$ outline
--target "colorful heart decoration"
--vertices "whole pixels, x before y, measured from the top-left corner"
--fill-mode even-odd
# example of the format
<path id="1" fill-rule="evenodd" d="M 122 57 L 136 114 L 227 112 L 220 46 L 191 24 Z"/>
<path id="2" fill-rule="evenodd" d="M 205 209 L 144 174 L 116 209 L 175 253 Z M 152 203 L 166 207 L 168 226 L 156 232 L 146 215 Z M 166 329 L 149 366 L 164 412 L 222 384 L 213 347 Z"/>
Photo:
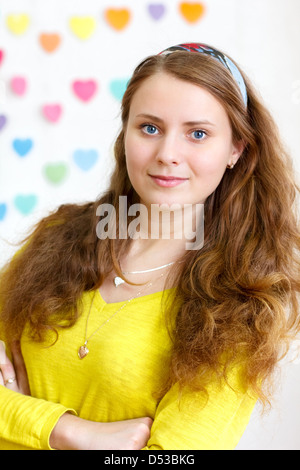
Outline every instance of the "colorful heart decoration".
<path id="1" fill-rule="evenodd" d="M 125 79 L 115 79 L 110 82 L 109 87 L 111 94 L 119 101 L 121 101 L 125 91 L 126 90 L 129 79 L 127 78 Z"/>
<path id="2" fill-rule="evenodd" d="M 11 32 L 17 35 L 20 35 L 25 33 L 28 28 L 30 21 L 30 19 L 28 15 L 24 14 L 12 14 L 7 16 L 6 21 L 8 27 Z"/>
<path id="3" fill-rule="evenodd" d="M 22 157 L 26 156 L 31 150 L 33 146 L 33 141 L 30 139 L 15 139 L 12 144 L 14 149 L 19 156 Z"/>
<path id="4" fill-rule="evenodd" d="M 60 119 L 62 111 L 62 109 L 61 105 L 57 104 L 53 104 L 51 105 L 44 105 L 42 108 L 42 112 L 45 118 L 49 121 L 54 123 L 58 121 Z"/>
<path id="5" fill-rule="evenodd" d="M 89 150 L 83 150 L 79 149 L 73 152 L 73 159 L 75 163 L 81 170 L 86 171 L 90 170 L 96 163 L 99 157 L 98 151 L 93 149 Z"/>
<path id="6" fill-rule="evenodd" d="M 52 164 L 47 164 L 44 169 L 44 173 L 46 178 L 50 183 L 55 184 L 55 185 L 60 184 L 66 179 L 68 172 L 68 168 L 66 164 L 64 163 L 56 163 Z"/>
<path id="7" fill-rule="evenodd" d="M 83 40 L 85 40 L 89 38 L 93 33 L 96 27 L 96 22 L 94 18 L 92 17 L 72 17 L 70 20 L 70 27 L 73 33 L 79 38 Z"/>
<path id="8" fill-rule="evenodd" d="M 148 10 L 151 17 L 156 21 L 161 19 L 165 13 L 166 8 L 165 7 L 163 4 L 149 4 L 148 6 Z"/>
<path id="9" fill-rule="evenodd" d="M 4 203 L 0 203 L 0 221 L 4 220 L 5 217 L 7 212 L 7 205 Z"/>
<path id="10" fill-rule="evenodd" d="M 2 50 L 0 50 L 0 66 L 2 64 L 4 57 L 4 51 Z"/>
<path id="11" fill-rule="evenodd" d="M 7 122 L 7 119 L 5 115 L 0 115 L 0 131 L 4 128 Z"/>
<path id="12" fill-rule="evenodd" d="M 92 80 L 88 80 L 84 81 L 80 80 L 77 80 L 72 83 L 73 90 L 76 96 L 81 100 L 85 102 L 87 102 L 91 100 L 96 92 L 97 88 L 97 85 L 96 81 Z"/>
<path id="13" fill-rule="evenodd" d="M 26 93 L 27 86 L 27 82 L 25 78 L 23 77 L 18 77 L 13 77 L 10 82 L 12 91 L 16 94 L 20 96 L 24 95 L 25 91 Z"/>
<path id="14" fill-rule="evenodd" d="M 55 51 L 59 46 L 61 42 L 61 37 L 59 34 L 53 33 L 52 34 L 48 33 L 41 33 L 39 37 L 39 41 L 41 46 L 47 53 L 51 53 Z"/>
<path id="15" fill-rule="evenodd" d="M 104 11 L 105 18 L 108 24 L 113 28 L 118 31 L 120 31 L 124 29 L 128 24 L 130 20 L 131 15 L 130 10 L 129 10 L 125 8 L 124 9 L 120 8 L 121 9 L 113 8 L 109 8 Z"/>
<path id="16" fill-rule="evenodd" d="M 205 7 L 202 3 L 198 3 L 182 2 L 179 6 L 180 12 L 185 20 L 189 22 L 190 23 L 194 23 L 198 21 L 203 15 L 205 11 Z"/>
<path id="17" fill-rule="evenodd" d="M 31 213 L 35 207 L 38 201 L 37 195 L 33 194 L 28 194 L 26 195 L 22 194 L 18 194 L 14 199 L 14 204 L 15 206 L 22 215 L 27 215 Z"/>

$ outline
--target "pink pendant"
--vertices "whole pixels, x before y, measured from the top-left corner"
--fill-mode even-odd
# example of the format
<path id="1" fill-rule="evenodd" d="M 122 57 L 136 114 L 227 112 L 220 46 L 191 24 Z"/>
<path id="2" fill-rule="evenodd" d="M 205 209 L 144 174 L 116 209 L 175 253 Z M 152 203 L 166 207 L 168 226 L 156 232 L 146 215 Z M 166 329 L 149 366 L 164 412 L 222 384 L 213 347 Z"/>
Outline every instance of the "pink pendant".
<path id="1" fill-rule="evenodd" d="M 78 355 L 80 359 L 82 359 L 87 356 L 88 352 L 89 354 L 89 349 L 85 346 L 87 345 L 84 345 L 80 347 L 78 351 Z"/>

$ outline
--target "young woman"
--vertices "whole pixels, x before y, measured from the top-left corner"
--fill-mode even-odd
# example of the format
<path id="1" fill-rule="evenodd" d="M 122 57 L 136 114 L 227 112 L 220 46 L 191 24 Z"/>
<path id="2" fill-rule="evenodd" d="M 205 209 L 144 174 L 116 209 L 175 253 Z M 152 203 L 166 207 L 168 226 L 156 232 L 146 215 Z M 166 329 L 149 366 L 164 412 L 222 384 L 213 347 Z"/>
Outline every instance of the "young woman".
<path id="1" fill-rule="evenodd" d="M 280 143 L 276 126 L 247 79 L 229 57 L 211 47 L 199 44 L 183 44 L 147 58 L 136 69 L 124 95 L 122 105 L 122 128 L 115 145 L 116 165 L 109 188 L 99 200 L 83 205 L 64 205 L 39 223 L 22 248 L 2 273 L 0 286 L 2 339 L 6 346 L 6 355 L 2 344 L 0 400 L 0 449 L 234 449 L 243 433 L 256 401 L 269 402 L 273 373 L 290 340 L 299 329 L 299 233 L 294 206 L 297 190 L 293 177 L 291 161 Z M 198 247 L 184 232 L 179 236 L 179 229 L 190 217 L 196 239 L 201 222 L 196 213 L 198 207 L 204 207 L 204 244 Z M 171 222 L 169 237 L 163 237 L 166 214 Z M 139 225 L 134 218 L 136 207 L 140 210 Z"/>

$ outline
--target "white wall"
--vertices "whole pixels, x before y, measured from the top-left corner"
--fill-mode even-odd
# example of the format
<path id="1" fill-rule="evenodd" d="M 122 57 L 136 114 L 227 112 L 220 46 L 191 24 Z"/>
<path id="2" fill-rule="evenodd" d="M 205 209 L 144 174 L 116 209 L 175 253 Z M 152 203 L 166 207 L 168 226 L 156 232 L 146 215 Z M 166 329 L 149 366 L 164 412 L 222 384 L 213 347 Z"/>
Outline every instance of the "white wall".
<path id="1" fill-rule="evenodd" d="M 135 65 L 144 57 L 181 42 L 203 42 L 219 47 L 236 59 L 261 92 L 261 96 L 274 114 L 283 138 L 292 154 L 298 172 L 300 164 L 299 148 L 300 140 L 300 63 L 299 59 L 300 33 L 299 22 L 300 0 L 203 0 L 204 13 L 197 21 L 189 22 L 180 11 L 180 1 L 168 0 L 115 0 L 111 1 L 85 0 L 0 0 L 0 48 L 4 53 L 0 68 L 0 265 L 4 263 L 16 249 L 12 244 L 24 236 L 33 223 L 63 202 L 84 201 L 93 199 L 106 187 L 112 163 L 112 144 L 120 125 L 118 96 L 122 84 L 131 74 Z M 239 445 L 238 449 L 300 449 L 300 372 L 298 363 L 284 366 L 281 386 L 277 392 L 273 410 L 262 419 L 256 411 Z M 97 83 L 97 92 L 89 102 L 83 102 L 75 96 L 71 86 L 74 81 L 92 79 Z M 70 27 L 70 19 L 77 17 L 91 17 L 95 29 L 87 39 L 80 39 Z M 45 52 L 39 41 L 40 34 L 57 33 L 62 40 L 59 46 L 53 53 Z M 123 29 L 116 30 L 105 18 L 106 9 L 125 9 Z M 42 106 L 58 103 L 63 110 L 58 122 L 50 122 L 42 115 Z M 31 139 L 33 148 L 22 158 L 12 147 L 16 139 Z M 28 87 L 22 96 L 11 89 L 11 80 L 17 77 L 25 78 Z M 26 14 L 20 24 L 16 24 L 15 14 Z M 61 181 L 54 184 L 52 170 Z M 37 204 L 29 211 L 30 203 L 35 200 Z M 121 20 L 119 10 L 114 21 Z M 198 8 L 191 1 L 189 9 Z M 126 25 L 127 12 L 131 18 Z"/>

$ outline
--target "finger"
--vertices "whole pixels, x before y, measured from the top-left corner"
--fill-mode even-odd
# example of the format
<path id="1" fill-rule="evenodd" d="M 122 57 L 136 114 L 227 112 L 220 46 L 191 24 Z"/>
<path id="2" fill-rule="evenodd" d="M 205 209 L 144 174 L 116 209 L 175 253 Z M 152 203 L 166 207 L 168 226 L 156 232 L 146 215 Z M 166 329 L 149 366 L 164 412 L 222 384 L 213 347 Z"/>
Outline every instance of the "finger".
<path id="1" fill-rule="evenodd" d="M 16 391 L 18 391 L 18 387 L 16 377 L 15 370 L 13 365 L 9 359 L 6 354 L 5 345 L 5 344 L 2 340 L 0 343 L 0 363 L 1 373 L 2 377 L 1 384 L 10 389 Z"/>
<path id="2" fill-rule="evenodd" d="M 4 382 L 1 370 L 1 365 L 6 363 L 5 345 L 5 344 L 1 339 L 0 341 L 0 385 L 4 386 Z"/>
<path id="3" fill-rule="evenodd" d="M 8 363 L 4 365 L 1 365 L 1 370 L 3 383 L 5 387 L 15 391 L 19 391 L 14 368 L 11 362 Z"/>
<path id="4" fill-rule="evenodd" d="M 148 426 L 150 430 L 151 428 L 153 423 L 153 419 L 149 417 L 144 417 L 146 418 L 142 418 L 142 422 Z"/>
<path id="5" fill-rule="evenodd" d="M 3 364 L 5 364 L 7 359 L 6 352 L 6 347 L 4 341 L 0 340 L 0 365 Z"/>
<path id="6" fill-rule="evenodd" d="M 20 342 L 16 341 L 12 343 L 11 349 L 13 360 L 13 362 L 18 382 L 18 386 L 21 393 L 28 395 L 30 395 L 29 381 L 28 380 L 27 372 L 26 368 L 21 349 Z"/>

